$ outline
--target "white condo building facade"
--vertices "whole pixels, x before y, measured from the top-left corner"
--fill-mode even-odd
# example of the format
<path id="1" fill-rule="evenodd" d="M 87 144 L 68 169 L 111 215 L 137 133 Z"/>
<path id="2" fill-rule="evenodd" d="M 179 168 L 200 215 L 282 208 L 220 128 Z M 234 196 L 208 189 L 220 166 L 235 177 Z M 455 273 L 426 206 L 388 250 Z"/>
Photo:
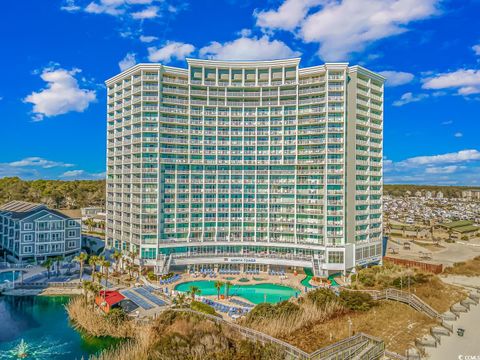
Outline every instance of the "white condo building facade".
<path id="1" fill-rule="evenodd" d="M 273 268 L 311 267 L 315 275 L 323 276 L 336 272 L 347 272 L 356 266 L 382 261 L 382 237 L 383 77 L 359 66 L 350 66 L 346 63 L 331 63 L 305 68 L 299 68 L 300 58 L 270 61 L 222 61 L 187 59 L 187 68 L 178 68 L 154 64 L 139 64 L 106 81 L 108 92 L 107 115 L 107 206 L 106 246 L 138 253 L 144 264 L 154 266 L 157 273 L 163 273 L 176 266 L 267 270 Z"/>

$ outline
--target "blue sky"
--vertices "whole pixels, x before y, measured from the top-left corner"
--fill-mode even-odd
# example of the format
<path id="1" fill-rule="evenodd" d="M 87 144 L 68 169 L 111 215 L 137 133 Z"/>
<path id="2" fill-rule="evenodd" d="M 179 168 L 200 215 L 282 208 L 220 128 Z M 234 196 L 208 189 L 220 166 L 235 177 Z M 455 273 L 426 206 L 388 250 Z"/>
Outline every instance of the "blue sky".
<path id="1" fill-rule="evenodd" d="M 365 66 L 386 76 L 384 140 L 385 183 L 415 183 L 480 185 L 480 27 L 478 23 L 480 1 L 398 0 L 285 0 L 272 1 L 234 0 L 177 1 L 169 0 L 22 0 L 5 2 L 0 13 L 1 78 L 0 85 L 0 176 L 19 176 L 26 179 L 45 178 L 50 179 L 103 178 L 105 169 L 106 95 L 104 80 L 138 62 L 158 62 L 175 66 L 185 66 L 185 57 L 228 59 L 267 59 L 302 56 L 301 66 L 309 66 L 329 61 L 344 61 Z"/>

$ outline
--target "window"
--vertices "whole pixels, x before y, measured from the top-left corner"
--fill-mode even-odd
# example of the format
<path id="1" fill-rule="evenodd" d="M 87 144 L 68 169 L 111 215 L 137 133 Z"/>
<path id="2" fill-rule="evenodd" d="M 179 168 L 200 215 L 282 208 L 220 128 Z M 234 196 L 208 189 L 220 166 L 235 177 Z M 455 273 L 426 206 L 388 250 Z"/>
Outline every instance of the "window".
<path id="1" fill-rule="evenodd" d="M 25 234 L 24 237 L 24 241 L 26 242 L 30 242 L 34 239 L 33 238 L 32 234 Z"/>
<path id="2" fill-rule="evenodd" d="M 76 235 L 76 231 L 74 230 L 69 230 L 68 233 L 68 237 L 75 237 Z"/>
<path id="3" fill-rule="evenodd" d="M 32 253 L 32 246 L 24 246 L 23 248 L 23 252 L 26 253 Z"/>
<path id="4" fill-rule="evenodd" d="M 33 228 L 33 224 L 31 223 L 25 223 L 24 226 L 24 230 L 32 230 Z"/>
<path id="5" fill-rule="evenodd" d="M 68 226 L 71 227 L 75 227 L 77 224 L 78 223 L 74 220 L 68 220 Z"/>
<path id="6" fill-rule="evenodd" d="M 52 233 L 52 241 L 59 241 L 63 240 L 62 234 L 60 233 Z"/>
<path id="7" fill-rule="evenodd" d="M 75 242 L 77 241 L 69 241 L 67 245 L 69 249 L 70 248 L 75 248 L 77 243 Z"/>
<path id="8" fill-rule="evenodd" d="M 335 264 L 339 264 L 344 262 L 343 257 L 344 259 L 343 252 L 336 251 L 332 251 L 328 253 L 328 263 Z"/>

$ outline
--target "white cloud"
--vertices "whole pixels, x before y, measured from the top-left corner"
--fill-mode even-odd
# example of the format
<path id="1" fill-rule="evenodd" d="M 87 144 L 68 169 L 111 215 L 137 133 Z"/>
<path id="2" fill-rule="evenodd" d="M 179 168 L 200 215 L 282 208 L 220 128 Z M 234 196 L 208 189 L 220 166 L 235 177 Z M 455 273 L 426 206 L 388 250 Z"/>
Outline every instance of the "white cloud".
<path id="1" fill-rule="evenodd" d="M 106 14 L 114 16 L 117 16 L 125 13 L 125 8 L 121 7 L 125 2 L 120 0 L 119 1 L 115 0 L 101 0 L 100 3 L 92 2 L 85 7 L 84 11 L 88 13 L 99 14 Z"/>
<path id="2" fill-rule="evenodd" d="M 456 152 L 437 155 L 427 156 L 419 156 L 406 159 L 395 164 L 395 166 L 406 167 L 412 167 L 430 165 L 448 164 L 463 163 L 480 160 L 480 152 L 475 149 L 468 149 Z"/>
<path id="3" fill-rule="evenodd" d="M 71 164 L 60 162 L 48 160 L 45 159 L 40 157 L 28 157 L 21 160 L 16 161 L 8 163 L 9 166 L 14 167 L 40 167 L 45 169 L 57 167 L 71 167 L 75 165 Z"/>
<path id="4" fill-rule="evenodd" d="M 400 99 L 393 102 L 393 106 L 397 106 L 397 107 L 405 105 L 409 103 L 416 102 L 420 101 L 428 97 L 428 94 L 421 94 L 415 95 L 411 92 L 407 92 L 402 95 Z"/>
<path id="5" fill-rule="evenodd" d="M 476 45 L 475 44 L 472 48 L 476 55 L 480 56 L 480 44 Z"/>
<path id="6" fill-rule="evenodd" d="M 301 53 L 297 51 L 294 51 L 284 43 L 278 40 L 270 40 L 268 36 L 265 35 L 260 38 L 252 37 L 254 38 L 241 37 L 233 41 L 224 43 L 212 42 L 207 46 L 200 49 L 199 53 L 200 57 L 211 59 L 230 60 L 268 60 L 286 58 L 299 56 Z"/>
<path id="7" fill-rule="evenodd" d="M 449 125 L 453 124 L 453 120 L 446 120 L 448 121 L 444 121 L 440 124 L 445 125 Z"/>
<path id="8" fill-rule="evenodd" d="M 395 71 L 382 71 L 378 73 L 386 78 L 386 86 L 393 87 L 403 85 L 409 83 L 414 79 L 414 75 L 412 73 Z"/>
<path id="9" fill-rule="evenodd" d="M 159 8 L 156 6 L 150 6 L 138 12 L 134 12 L 131 14 L 132 18 L 137 20 L 152 19 L 157 17 L 160 15 L 158 14 Z"/>
<path id="10" fill-rule="evenodd" d="M 465 168 L 457 165 L 448 165 L 450 166 L 438 167 L 428 167 L 425 169 L 425 173 L 430 174 L 451 174 L 456 172 L 460 169 Z"/>
<path id="11" fill-rule="evenodd" d="M 179 60 L 183 60 L 192 53 L 196 48 L 191 44 L 179 42 L 167 41 L 164 46 L 159 48 L 155 47 L 149 47 L 148 52 L 149 54 L 148 59 L 153 62 L 161 62 L 168 63 L 175 59 Z"/>
<path id="12" fill-rule="evenodd" d="M 120 70 L 123 71 L 135 65 L 136 63 L 136 57 L 135 59 L 136 54 L 132 53 L 127 53 L 123 59 L 118 63 Z"/>
<path id="13" fill-rule="evenodd" d="M 154 36 L 147 36 L 141 35 L 140 38 L 139 38 L 141 42 L 145 43 L 149 43 L 154 41 L 158 39 L 158 37 Z"/>
<path id="14" fill-rule="evenodd" d="M 280 29 L 294 32 L 299 38 L 308 43 L 316 43 L 320 44 L 318 55 L 327 61 L 345 60 L 350 53 L 361 51 L 372 42 L 408 31 L 408 25 L 412 22 L 428 18 L 437 13 L 437 5 L 441 0 L 319 0 L 285 0 L 278 10 L 260 11 L 256 12 L 258 26 L 268 29 Z M 320 4 L 320 9 L 314 9 Z"/>
<path id="15" fill-rule="evenodd" d="M 159 8 L 155 6 L 149 6 L 156 0 L 96 0 L 89 3 L 83 10 L 88 13 L 97 14 L 107 14 L 113 16 L 121 16 L 125 14 L 130 14 L 135 19 L 144 19 L 157 17 Z M 64 10 L 69 10 L 61 8 Z"/>
<path id="16" fill-rule="evenodd" d="M 456 71 L 448 73 L 443 73 L 424 79 L 422 88 L 427 89 L 432 89 L 436 90 L 443 89 L 457 89 L 459 95 L 468 95 L 480 93 L 480 70 L 466 69 L 460 69 Z"/>
<path id="17" fill-rule="evenodd" d="M 263 28 L 271 29 L 294 30 L 306 16 L 311 7 L 315 6 L 323 2 L 322 0 L 285 0 L 283 4 L 276 10 L 260 11 L 255 11 L 254 15 L 256 16 L 257 20 L 256 25 Z"/>
<path id="18" fill-rule="evenodd" d="M 461 132 L 456 132 L 454 135 L 454 137 L 461 138 L 459 137 L 463 137 L 463 133 Z"/>
<path id="19" fill-rule="evenodd" d="M 105 172 L 99 173 L 89 173 L 84 170 L 71 170 L 65 172 L 58 176 L 60 178 L 72 180 L 77 179 L 85 179 L 83 180 L 92 179 L 101 179 L 105 178 Z"/>
<path id="20" fill-rule="evenodd" d="M 480 151 L 473 149 L 469 149 L 456 152 L 436 155 L 422 156 L 411 157 L 401 161 L 395 162 L 390 162 L 387 167 L 386 159 L 384 162 L 385 182 L 390 183 L 435 184 L 462 184 L 464 185 L 478 183 L 478 173 L 480 169 L 477 165 L 480 160 Z"/>
<path id="21" fill-rule="evenodd" d="M 75 75 L 82 71 L 78 69 L 67 70 L 60 68 L 45 68 L 40 77 L 47 83 L 47 87 L 37 92 L 33 92 L 24 99 L 24 101 L 33 104 L 34 120 L 42 120 L 44 116 L 49 117 L 64 114 L 71 111 L 82 112 L 88 107 L 90 103 L 96 100 L 96 95 L 95 90 L 81 89 Z"/>
<path id="22" fill-rule="evenodd" d="M 64 4 L 66 5 L 61 6 L 61 10 L 63 10 L 69 12 L 75 12 L 80 10 L 81 8 L 81 7 L 75 4 L 75 0 L 65 0 Z"/>

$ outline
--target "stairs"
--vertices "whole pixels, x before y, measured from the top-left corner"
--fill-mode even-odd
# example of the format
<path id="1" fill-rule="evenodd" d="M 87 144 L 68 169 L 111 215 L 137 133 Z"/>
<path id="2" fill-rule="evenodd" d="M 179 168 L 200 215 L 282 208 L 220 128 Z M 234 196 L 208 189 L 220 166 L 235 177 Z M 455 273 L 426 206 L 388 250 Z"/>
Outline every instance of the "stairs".
<path id="1" fill-rule="evenodd" d="M 321 268 L 321 261 L 317 254 L 315 255 L 312 260 L 312 267 L 314 276 L 321 276 L 325 274 Z"/>

